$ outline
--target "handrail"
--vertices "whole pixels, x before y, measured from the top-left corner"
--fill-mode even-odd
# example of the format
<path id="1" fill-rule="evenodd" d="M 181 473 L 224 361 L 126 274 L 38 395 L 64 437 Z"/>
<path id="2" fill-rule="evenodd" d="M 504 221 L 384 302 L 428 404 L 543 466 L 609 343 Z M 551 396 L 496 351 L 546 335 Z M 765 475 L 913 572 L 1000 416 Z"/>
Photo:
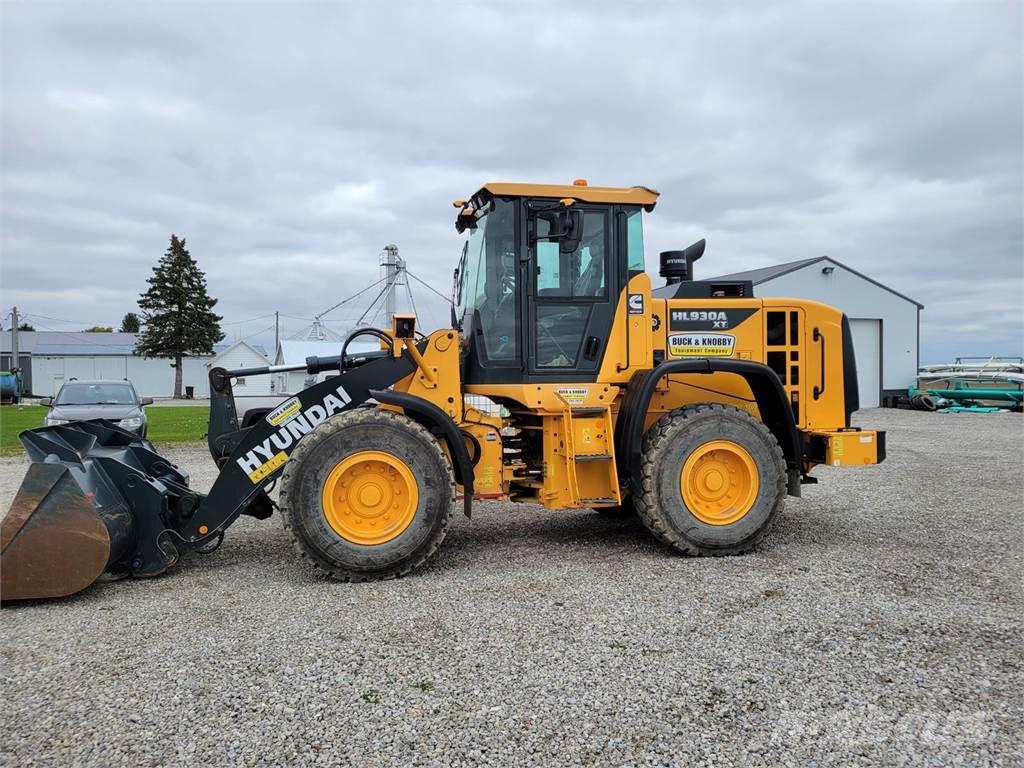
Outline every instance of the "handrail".
<path id="1" fill-rule="evenodd" d="M 813 340 L 817 342 L 820 341 L 820 378 L 821 386 L 815 385 L 813 389 L 813 399 L 817 400 L 824 394 L 826 387 L 826 342 L 824 334 L 816 327 L 813 331 Z"/>

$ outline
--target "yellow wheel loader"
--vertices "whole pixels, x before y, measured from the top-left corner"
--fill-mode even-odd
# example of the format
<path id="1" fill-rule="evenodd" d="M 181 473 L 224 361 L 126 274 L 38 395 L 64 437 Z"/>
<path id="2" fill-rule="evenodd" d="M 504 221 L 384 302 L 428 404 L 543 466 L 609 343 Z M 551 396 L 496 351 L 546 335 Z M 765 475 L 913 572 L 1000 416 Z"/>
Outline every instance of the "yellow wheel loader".
<path id="1" fill-rule="evenodd" d="M 643 262 L 643 216 L 655 208 L 658 193 L 645 187 L 599 188 L 581 180 L 569 185 L 490 183 L 456 204 L 456 230 L 468 235 L 455 271 L 452 328 L 421 335 L 413 316 L 395 315 L 391 329 L 358 328 L 331 358 L 309 358 L 304 365 L 210 371 L 209 449 L 221 472 L 207 495 L 190 489 L 187 473 L 160 456 L 148 442 L 102 419 L 28 430 L 20 436 L 33 463 L 2 526 L 2 597 L 6 600 L 63 596 L 84 589 L 101 576 L 153 577 L 169 569 L 184 554 L 214 550 L 239 514 L 265 518 L 278 509 L 299 553 L 336 579 L 357 581 L 401 576 L 422 565 L 442 543 L 459 497 L 466 516 L 477 499 L 510 499 L 557 509 L 588 508 L 634 514 L 657 538 L 683 554 L 722 555 L 747 552 L 767 534 L 787 495 L 799 495 L 814 465 L 871 465 L 885 459 L 884 432 L 850 427 L 858 399 L 850 326 L 842 312 L 808 300 L 755 298 L 750 281 L 694 281 L 692 271 L 705 243 L 660 254 L 664 286 L 653 290 Z M 264 413 L 240 422 L 232 393 L 232 379 L 298 369 L 338 372 Z M 379 339 L 379 352 L 349 354 L 349 342 L 364 335 Z M 277 503 L 267 494 L 279 482 Z"/>

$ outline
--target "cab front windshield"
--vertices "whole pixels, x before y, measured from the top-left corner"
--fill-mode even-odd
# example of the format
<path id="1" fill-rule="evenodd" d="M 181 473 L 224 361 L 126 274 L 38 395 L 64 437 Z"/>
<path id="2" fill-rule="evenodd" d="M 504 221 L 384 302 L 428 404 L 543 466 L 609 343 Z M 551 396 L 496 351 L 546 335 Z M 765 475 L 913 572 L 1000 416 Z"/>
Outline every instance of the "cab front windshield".
<path id="1" fill-rule="evenodd" d="M 455 299 L 457 317 L 461 319 L 464 331 L 468 332 L 470 324 L 479 323 L 486 362 L 502 364 L 517 360 L 516 305 L 516 275 L 517 261 L 514 236 L 515 204 L 511 200 L 494 199 L 477 222 L 476 228 L 472 230 L 465 248 Z"/>

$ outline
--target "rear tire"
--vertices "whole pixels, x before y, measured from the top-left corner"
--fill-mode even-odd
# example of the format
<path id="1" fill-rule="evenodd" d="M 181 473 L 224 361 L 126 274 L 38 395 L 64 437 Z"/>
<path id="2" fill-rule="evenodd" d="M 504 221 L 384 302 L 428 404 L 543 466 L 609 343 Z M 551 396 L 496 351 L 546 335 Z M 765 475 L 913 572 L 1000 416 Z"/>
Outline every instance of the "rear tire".
<path id="1" fill-rule="evenodd" d="M 331 418 L 303 440 L 290 457 L 283 474 L 279 504 L 282 520 L 297 550 L 333 578 L 347 582 L 387 579 L 405 575 L 428 560 L 445 538 L 453 512 L 454 484 L 450 463 L 433 435 L 406 416 L 376 408 L 360 408 Z"/>
<path id="2" fill-rule="evenodd" d="M 688 555 L 729 555 L 750 551 L 764 538 L 784 504 L 786 491 L 786 466 L 782 450 L 770 430 L 753 416 L 732 406 L 717 404 L 699 404 L 678 409 L 660 419 L 648 432 L 644 440 L 642 466 L 642 492 L 634 500 L 640 520 L 661 541 Z M 689 494 L 690 507 L 683 496 Z"/>

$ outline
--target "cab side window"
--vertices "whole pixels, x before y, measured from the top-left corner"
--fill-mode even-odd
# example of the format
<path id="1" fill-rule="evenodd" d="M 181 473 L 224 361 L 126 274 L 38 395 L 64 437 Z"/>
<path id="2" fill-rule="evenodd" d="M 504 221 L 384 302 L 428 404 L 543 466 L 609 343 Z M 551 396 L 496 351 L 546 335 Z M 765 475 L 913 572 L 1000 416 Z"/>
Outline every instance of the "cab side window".
<path id="1" fill-rule="evenodd" d="M 627 218 L 627 248 L 628 268 L 629 272 L 644 271 L 645 265 L 643 242 L 643 232 L 642 213 L 639 208 L 628 213 Z"/>
<path id="2" fill-rule="evenodd" d="M 558 242 L 550 242 L 540 239 L 552 233 L 553 217 L 538 216 L 536 222 L 536 232 L 538 239 L 536 246 L 536 281 L 538 298 L 604 298 L 607 291 L 606 275 L 608 244 L 607 218 L 603 212 L 583 212 L 582 234 L 577 248 L 571 253 L 563 253 Z"/>

